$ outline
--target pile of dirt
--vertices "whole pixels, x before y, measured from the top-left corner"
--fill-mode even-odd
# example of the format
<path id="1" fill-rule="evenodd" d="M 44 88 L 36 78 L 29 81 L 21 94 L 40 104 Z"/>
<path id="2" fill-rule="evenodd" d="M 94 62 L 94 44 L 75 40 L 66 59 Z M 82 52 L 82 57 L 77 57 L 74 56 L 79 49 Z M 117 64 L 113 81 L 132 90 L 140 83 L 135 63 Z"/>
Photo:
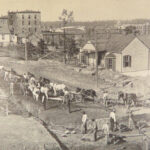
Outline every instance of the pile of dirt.
<path id="1" fill-rule="evenodd" d="M 55 141 L 47 132 L 42 126 L 41 124 L 32 118 L 24 118 L 20 116 L 13 115 L 6 116 L 0 116 L 1 121 L 0 126 L 1 130 L 0 137 L 1 140 L 0 145 L 1 149 L 6 150 L 18 150 L 16 149 L 22 150 L 27 149 L 34 150 L 32 149 L 40 150 L 44 150 L 44 147 L 49 145 L 49 147 L 51 146 L 52 148 L 50 149 L 56 148 L 57 143 Z"/>
<path id="2" fill-rule="evenodd" d="M 150 86 L 149 77 L 145 77 L 141 78 L 140 77 L 138 78 L 128 78 L 128 79 L 124 81 L 124 85 L 122 89 L 122 91 L 126 92 L 127 93 L 135 93 L 139 99 L 149 99 L 150 97 Z"/>
<path id="3" fill-rule="evenodd" d="M 103 70 L 99 71 L 99 78 L 104 81 L 105 86 L 106 84 L 108 85 L 106 89 L 102 88 L 104 90 L 101 92 L 101 96 L 105 90 L 106 91 L 107 91 L 112 99 L 116 99 L 117 97 L 117 93 L 118 91 L 122 91 L 126 93 L 135 93 L 137 96 L 139 100 L 148 99 L 150 99 L 150 78 L 148 77 L 131 77 L 123 75 L 117 72 L 115 72 L 108 70 Z"/>

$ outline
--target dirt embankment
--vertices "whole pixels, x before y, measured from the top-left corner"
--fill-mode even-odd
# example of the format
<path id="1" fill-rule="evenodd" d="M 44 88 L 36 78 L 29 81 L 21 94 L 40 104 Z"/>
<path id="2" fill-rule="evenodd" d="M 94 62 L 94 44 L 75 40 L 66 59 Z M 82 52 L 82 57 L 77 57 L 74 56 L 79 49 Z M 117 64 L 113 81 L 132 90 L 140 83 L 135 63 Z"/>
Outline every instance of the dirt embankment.
<path id="1" fill-rule="evenodd" d="M 43 150 L 47 149 L 52 150 L 59 150 L 59 146 L 55 139 L 50 135 L 40 122 L 33 117 L 30 117 L 29 114 L 28 109 L 33 110 L 34 107 L 34 116 L 38 112 L 36 111 L 35 111 L 37 107 L 32 105 L 29 105 L 29 102 L 22 102 L 26 100 L 23 99 L 22 100 L 20 96 L 15 96 L 9 97 L 8 88 L 8 84 L 4 82 L 0 78 L 0 106 L 1 104 L 0 111 L 0 121 L 1 119 L 0 126 L 1 130 L 0 135 L 1 142 L 0 143 L 0 149 L 5 150 L 26 150 L 24 149 L 33 150 Z M 6 107 L 8 104 L 8 117 L 6 114 Z"/>

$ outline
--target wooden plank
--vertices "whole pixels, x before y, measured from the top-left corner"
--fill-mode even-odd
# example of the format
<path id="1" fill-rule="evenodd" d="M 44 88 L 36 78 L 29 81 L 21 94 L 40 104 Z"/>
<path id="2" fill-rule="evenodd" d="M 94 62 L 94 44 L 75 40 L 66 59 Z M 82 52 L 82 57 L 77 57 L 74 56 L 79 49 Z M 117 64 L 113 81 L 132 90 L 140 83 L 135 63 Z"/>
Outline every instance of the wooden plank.
<path id="1" fill-rule="evenodd" d="M 63 101 L 63 99 L 59 97 L 49 97 L 48 100 L 52 100 Z"/>

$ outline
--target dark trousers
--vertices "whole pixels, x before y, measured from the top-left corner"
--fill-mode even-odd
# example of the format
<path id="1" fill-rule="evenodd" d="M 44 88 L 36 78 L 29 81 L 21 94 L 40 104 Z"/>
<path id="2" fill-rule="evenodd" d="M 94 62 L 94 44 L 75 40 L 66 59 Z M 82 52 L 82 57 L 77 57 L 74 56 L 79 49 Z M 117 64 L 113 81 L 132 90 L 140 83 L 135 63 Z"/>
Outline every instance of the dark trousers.
<path id="1" fill-rule="evenodd" d="M 113 133 L 114 129 L 114 121 L 111 117 L 110 119 L 110 129 Z"/>
<path id="2" fill-rule="evenodd" d="M 87 123 L 86 122 L 82 124 L 82 133 L 85 134 L 87 133 Z"/>
<path id="3" fill-rule="evenodd" d="M 70 105 L 71 105 L 70 103 L 70 99 L 68 97 L 67 102 L 68 112 L 71 113 L 71 109 Z"/>
<path id="4" fill-rule="evenodd" d="M 95 129 L 93 133 L 93 141 L 96 141 L 97 139 L 97 130 Z"/>
<path id="5" fill-rule="evenodd" d="M 109 106 L 108 105 L 108 101 L 109 100 L 105 99 L 104 102 L 105 107 Z"/>

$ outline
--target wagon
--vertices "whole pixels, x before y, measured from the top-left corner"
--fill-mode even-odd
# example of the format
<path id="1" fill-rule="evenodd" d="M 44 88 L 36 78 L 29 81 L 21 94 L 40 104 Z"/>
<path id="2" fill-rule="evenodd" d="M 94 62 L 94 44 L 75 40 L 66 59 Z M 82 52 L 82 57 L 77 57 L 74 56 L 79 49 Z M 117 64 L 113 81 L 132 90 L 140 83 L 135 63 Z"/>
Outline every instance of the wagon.
<path id="1" fill-rule="evenodd" d="M 81 102 L 90 101 L 94 102 L 95 100 L 95 98 L 87 95 L 80 92 L 71 92 L 72 97 L 72 101 L 73 100 L 77 102 Z"/>
<path id="2" fill-rule="evenodd" d="M 83 100 L 83 95 L 80 93 L 78 93 L 74 91 L 72 91 L 71 93 L 70 91 L 72 101 L 78 102 L 82 102 Z"/>
<path id="3" fill-rule="evenodd" d="M 62 102 L 64 98 L 61 96 L 59 97 L 49 97 L 48 100 L 50 100 Z"/>

